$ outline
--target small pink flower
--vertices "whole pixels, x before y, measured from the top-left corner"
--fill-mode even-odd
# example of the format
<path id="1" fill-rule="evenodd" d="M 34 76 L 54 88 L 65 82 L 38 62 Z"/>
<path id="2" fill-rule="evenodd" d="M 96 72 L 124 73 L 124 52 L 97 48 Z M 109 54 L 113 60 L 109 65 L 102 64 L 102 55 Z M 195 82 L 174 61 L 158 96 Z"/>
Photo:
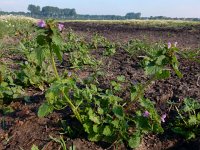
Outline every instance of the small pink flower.
<path id="1" fill-rule="evenodd" d="M 72 76 L 72 72 L 68 72 L 68 77 L 71 77 Z"/>
<path id="2" fill-rule="evenodd" d="M 58 27 L 59 31 L 62 31 L 64 28 L 64 24 L 60 24 L 59 22 Z"/>
<path id="3" fill-rule="evenodd" d="M 178 43 L 179 42 L 175 42 L 174 45 L 176 47 Z"/>
<path id="4" fill-rule="evenodd" d="M 172 45 L 171 46 L 171 42 L 168 42 L 168 49 L 170 49 Z"/>
<path id="5" fill-rule="evenodd" d="M 37 26 L 43 28 L 47 25 L 46 24 L 44 20 L 40 20 L 37 22 Z"/>
<path id="6" fill-rule="evenodd" d="M 143 117 L 144 117 L 148 118 L 150 114 L 148 111 L 146 111 L 143 113 Z"/>
<path id="7" fill-rule="evenodd" d="M 166 116 L 167 116 L 166 113 L 162 115 L 161 118 L 161 122 L 165 122 Z"/>

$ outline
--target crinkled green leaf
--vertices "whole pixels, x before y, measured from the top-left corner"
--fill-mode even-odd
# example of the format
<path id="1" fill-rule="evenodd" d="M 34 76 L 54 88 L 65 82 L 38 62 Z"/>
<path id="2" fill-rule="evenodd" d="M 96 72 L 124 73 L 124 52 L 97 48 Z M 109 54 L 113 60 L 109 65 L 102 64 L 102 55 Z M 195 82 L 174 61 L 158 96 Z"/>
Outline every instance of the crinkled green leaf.
<path id="1" fill-rule="evenodd" d="M 164 70 L 160 73 L 156 74 L 157 79 L 166 79 L 170 77 L 170 71 L 168 70 Z"/>
<path id="2" fill-rule="evenodd" d="M 44 103 L 39 107 L 38 114 L 39 117 L 44 117 L 53 112 L 53 106 L 48 104 L 49 103 L 44 102 L 46 103 Z"/>
<path id="3" fill-rule="evenodd" d="M 190 125 L 194 125 L 197 124 L 197 119 L 195 115 L 190 115 L 188 122 Z"/>
<path id="4" fill-rule="evenodd" d="M 34 144 L 31 148 L 31 150 L 39 150 L 39 148 L 35 145 Z"/>
<path id="5" fill-rule="evenodd" d="M 133 134 L 135 135 L 132 135 L 128 141 L 128 145 L 132 148 L 136 148 L 140 145 L 141 139 L 141 133 L 138 131 Z"/>
<path id="6" fill-rule="evenodd" d="M 122 106 L 118 105 L 119 106 L 114 106 L 112 112 L 113 110 L 114 115 L 120 119 L 122 119 L 124 116 L 124 112 Z"/>
<path id="7" fill-rule="evenodd" d="M 167 57 L 165 55 L 161 55 L 157 58 L 156 63 L 158 65 L 163 65 L 163 60 Z"/>
<path id="8" fill-rule="evenodd" d="M 123 82 L 125 81 L 125 76 L 121 75 L 122 76 L 118 76 L 117 79 L 118 81 Z"/>
<path id="9" fill-rule="evenodd" d="M 112 134 L 112 132 L 110 126 L 105 126 L 104 130 L 103 131 L 103 135 L 107 136 L 111 136 Z"/>
<path id="10" fill-rule="evenodd" d="M 54 44 L 52 45 L 53 51 L 54 51 L 56 55 L 60 62 L 61 60 L 62 62 L 62 54 L 61 49 L 59 45 Z"/>
<path id="11" fill-rule="evenodd" d="M 96 115 L 92 109 L 89 109 L 88 113 L 89 117 L 90 120 L 97 124 L 100 124 L 100 120 L 98 116 Z"/>

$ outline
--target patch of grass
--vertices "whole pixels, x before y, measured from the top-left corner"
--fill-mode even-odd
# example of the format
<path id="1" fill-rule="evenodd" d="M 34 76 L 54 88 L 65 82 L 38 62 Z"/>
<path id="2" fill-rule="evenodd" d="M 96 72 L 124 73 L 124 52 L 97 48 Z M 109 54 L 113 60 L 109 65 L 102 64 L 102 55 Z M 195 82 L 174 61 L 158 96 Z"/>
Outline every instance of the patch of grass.
<path id="1" fill-rule="evenodd" d="M 37 20 L 32 18 L 21 16 L 6 15 L 4 16 L 0 16 L 0 38 L 2 38 L 8 35 L 9 36 L 17 36 L 22 34 L 26 32 L 31 32 L 32 27 L 31 29 L 32 24 L 36 22 Z"/>

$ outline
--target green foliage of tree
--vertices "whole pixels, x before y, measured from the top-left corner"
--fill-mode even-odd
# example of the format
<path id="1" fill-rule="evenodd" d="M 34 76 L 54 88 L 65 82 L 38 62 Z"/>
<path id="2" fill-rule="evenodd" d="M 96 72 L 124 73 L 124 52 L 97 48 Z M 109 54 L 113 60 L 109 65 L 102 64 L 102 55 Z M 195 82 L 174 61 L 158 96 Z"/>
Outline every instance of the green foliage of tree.
<path id="1" fill-rule="evenodd" d="M 31 15 L 39 15 L 40 13 L 40 6 L 36 6 L 32 4 L 28 5 L 28 11 L 30 11 Z"/>
<path id="2" fill-rule="evenodd" d="M 137 13 L 131 12 L 132 13 L 127 13 L 125 16 L 126 19 L 140 19 L 141 17 L 141 13 Z"/>

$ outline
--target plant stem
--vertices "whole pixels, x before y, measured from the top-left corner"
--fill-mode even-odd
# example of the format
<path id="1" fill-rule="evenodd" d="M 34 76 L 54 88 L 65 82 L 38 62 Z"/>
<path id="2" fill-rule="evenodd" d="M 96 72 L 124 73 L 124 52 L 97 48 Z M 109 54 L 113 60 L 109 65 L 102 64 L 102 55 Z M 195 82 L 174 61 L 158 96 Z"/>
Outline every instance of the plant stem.
<path id="1" fill-rule="evenodd" d="M 187 127 L 187 123 L 184 118 L 181 114 L 177 107 L 175 105 L 175 108 L 177 112 Z"/>
<path id="2" fill-rule="evenodd" d="M 130 101 L 127 105 L 128 105 L 126 108 L 126 110 L 130 110 L 129 109 L 131 106 L 130 102 L 131 103 L 138 100 L 144 93 L 145 89 L 150 85 L 152 81 L 156 80 L 156 75 L 154 76 L 143 85 L 140 87 L 138 92 L 137 93 L 137 94 L 134 99 Z"/>
<path id="3" fill-rule="evenodd" d="M 151 84 L 151 82 L 155 80 L 155 77 L 152 78 L 145 83 L 140 89 L 133 101 L 135 101 L 139 99 L 143 94 L 145 89 Z"/>
<path id="4" fill-rule="evenodd" d="M 50 48 L 51 62 L 55 75 L 56 79 L 59 79 L 59 74 L 58 74 L 55 62 L 53 53 L 52 49 L 51 44 L 49 44 Z"/>
<path id="5" fill-rule="evenodd" d="M 80 115 L 78 111 L 77 110 L 77 109 L 73 104 L 69 98 L 65 95 L 64 90 L 62 90 L 62 93 L 65 99 L 69 105 L 77 119 L 81 122 L 79 123 L 82 123 L 82 120 Z"/>

